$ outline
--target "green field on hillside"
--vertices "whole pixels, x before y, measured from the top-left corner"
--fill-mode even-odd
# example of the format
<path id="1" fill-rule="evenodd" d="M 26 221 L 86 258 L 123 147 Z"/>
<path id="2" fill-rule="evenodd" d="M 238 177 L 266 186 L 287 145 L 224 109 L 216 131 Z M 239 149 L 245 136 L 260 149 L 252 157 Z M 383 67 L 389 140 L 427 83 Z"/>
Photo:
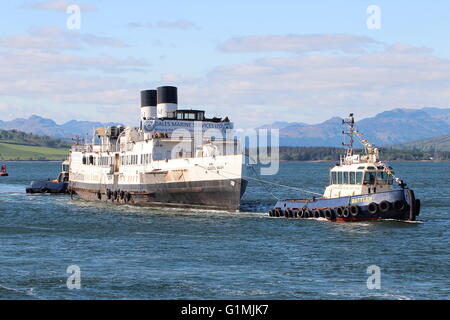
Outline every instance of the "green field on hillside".
<path id="1" fill-rule="evenodd" d="M 64 160 L 68 156 L 69 152 L 69 148 L 55 148 L 39 146 L 33 146 L 10 143 L 0 140 L 0 160 L 60 160 Z"/>

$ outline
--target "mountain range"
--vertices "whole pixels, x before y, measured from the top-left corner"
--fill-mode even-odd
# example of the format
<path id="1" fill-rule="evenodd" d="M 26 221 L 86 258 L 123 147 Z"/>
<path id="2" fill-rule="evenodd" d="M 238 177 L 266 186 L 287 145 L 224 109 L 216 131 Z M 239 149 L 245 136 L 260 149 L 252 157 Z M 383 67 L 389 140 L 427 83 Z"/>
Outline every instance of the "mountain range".
<path id="1" fill-rule="evenodd" d="M 40 135 L 45 135 L 58 138 L 69 139 L 76 136 L 85 137 L 86 135 L 91 136 L 95 128 L 116 125 L 119 123 L 107 123 L 72 120 L 60 125 L 50 119 L 41 117 L 36 115 L 32 115 L 27 119 L 19 118 L 9 121 L 4 121 L 0 120 L 0 129 L 7 130 L 15 129 L 16 130 L 28 133 L 32 133 Z"/>
<path id="2" fill-rule="evenodd" d="M 382 112 L 373 117 L 358 120 L 355 113 L 356 121 L 355 128 L 364 134 L 364 138 L 368 140 L 372 143 L 379 146 L 387 146 L 400 144 L 417 140 L 426 139 L 450 134 L 450 108 L 445 109 L 435 108 L 409 109 L 398 108 L 391 110 Z M 259 127 L 262 128 L 276 128 L 280 130 L 280 145 L 285 146 L 341 146 L 343 126 L 341 117 L 334 117 L 319 124 L 310 125 L 302 123 L 276 122 Z"/>
<path id="3" fill-rule="evenodd" d="M 443 136 L 450 134 L 450 109 L 436 108 L 408 109 L 399 108 L 382 112 L 375 116 L 359 120 L 355 113 L 356 121 L 355 126 L 359 131 L 364 133 L 364 137 L 374 144 L 380 146 L 402 145 L 409 142 Z M 340 147 L 342 140 L 342 118 L 334 117 L 321 123 L 315 124 L 308 124 L 300 122 L 283 122 L 279 121 L 264 125 L 258 128 L 275 129 L 280 129 L 280 146 L 325 146 Z M 94 128 L 115 125 L 119 123 L 107 123 L 71 120 L 63 124 L 58 124 L 53 120 L 35 115 L 31 115 L 28 119 L 20 118 L 9 121 L 0 121 L 0 129 L 8 130 L 15 129 L 20 131 L 59 138 L 68 139 L 78 136 L 83 137 L 87 135 L 91 136 Z"/>

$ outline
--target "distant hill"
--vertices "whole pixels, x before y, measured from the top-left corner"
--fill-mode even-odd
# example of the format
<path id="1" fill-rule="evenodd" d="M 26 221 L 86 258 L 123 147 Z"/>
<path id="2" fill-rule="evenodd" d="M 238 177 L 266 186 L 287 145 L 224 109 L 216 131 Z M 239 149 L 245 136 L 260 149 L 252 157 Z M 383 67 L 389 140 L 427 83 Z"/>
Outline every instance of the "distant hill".
<path id="1" fill-rule="evenodd" d="M 7 130 L 13 129 L 28 133 L 32 133 L 40 135 L 45 135 L 60 138 L 70 139 L 76 136 L 84 137 L 87 135 L 92 136 L 93 130 L 98 127 L 104 127 L 114 125 L 118 125 L 118 123 L 107 123 L 72 120 L 60 125 L 50 119 L 41 117 L 36 115 L 32 115 L 27 119 L 19 118 L 9 121 L 4 121 L 0 120 L 0 129 Z"/>
<path id="2" fill-rule="evenodd" d="M 406 143 L 394 145 L 393 148 L 400 149 L 413 149 L 425 151 L 450 151 L 450 134 L 446 135 L 427 139 L 418 140 Z"/>
<path id="3" fill-rule="evenodd" d="M 52 148 L 40 146 L 19 145 L 19 144 L 4 143 L 0 140 L 0 161 L 11 160 L 56 160 L 60 161 L 65 159 L 69 153 L 69 148 Z"/>
<path id="4" fill-rule="evenodd" d="M 30 134 L 14 130 L 0 130 L 0 160 L 62 160 L 68 155 L 70 146 L 71 144 L 66 141 L 49 137 L 50 136 L 41 136 L 34 134 Z"/>
<path id="5" fill-rule="evenodd" d="M 355 115 L 357 121 L 355 125 L 360 131 L 364 133 L 366 138 L 373 143 L 380 146 L 393 145 L 450 134 L 450 108 L 445 109 L 435 108 L 409 109 L 400 109 L 400 108 L 380 113 L 373 117 L 359 120 L 357 112 Z M 335 117 L 319 124 L 309 125 L 302 123 L 289 123 L 275 122 L 259 128 L 280 128 L 280 144 L 283 146 L 332 146 L 337 147 L 341 145 L 342 139 L 341 133 L 343 129 L 341 122 L 342 118 Z"/>
<path id="6" fill-rule="evenodd" d="M 23 132 L 15 130 L 0 130 L 0 142 L 4 143 L 25 145 L 34 146 L 39 146 L 61 148 L 68 148 L 72 145 L 69 142 L 47 136 L 42 136 L 34 134 L 28 133 Z"/>

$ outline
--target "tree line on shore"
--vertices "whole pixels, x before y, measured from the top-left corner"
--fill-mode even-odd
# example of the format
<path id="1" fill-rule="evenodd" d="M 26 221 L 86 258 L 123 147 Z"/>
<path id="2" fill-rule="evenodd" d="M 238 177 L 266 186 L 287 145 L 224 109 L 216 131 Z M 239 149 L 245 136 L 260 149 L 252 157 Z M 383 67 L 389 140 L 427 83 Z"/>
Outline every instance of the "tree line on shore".
<path id="1" fill-rule="evenodd" d="M 281 146 L 279 149 L 279 159 L 285 161 L 339 161 L 340 157 L 345 153 L 345 149 L 334 147 L 285 147 Z M 450 160 L 450 152 L 446 151 L 427 151 L 415 149 L 408 150 L 406 149 L 380 148 L 380 157 L 385 161 L 418 161 L 425 160 L 446 161 Z M 364 153 L 364 150 L 360 149 L 355 149 L 354 154 Z M 247 149 L 245 154 L 249 155 L 249 150 Z M 270 155 L 270 147 L 268 152 Z"/>
<path id="2" fill-rule="evenodd" d="M 23 145 L 36 146 L 50 147 L 55 148 L 67 148 L 71 146 L 71 143 L 60 139 L 53 138 L 49 136 L 44 136 L 38 135 L 31 133 L 27 133 L 16 130 L 0 130 L 0 142 L 4 142 Z"/>

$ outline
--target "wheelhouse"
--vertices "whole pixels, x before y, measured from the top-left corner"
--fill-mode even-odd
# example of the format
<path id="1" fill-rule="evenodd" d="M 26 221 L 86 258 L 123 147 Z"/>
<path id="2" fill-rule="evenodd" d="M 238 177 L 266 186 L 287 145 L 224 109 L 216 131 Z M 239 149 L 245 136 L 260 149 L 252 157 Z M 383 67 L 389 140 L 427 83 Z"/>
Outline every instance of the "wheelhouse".
<path id="1" fill-rule="evenodd" d="M 177 110 L 175 116 L 177 120 L 184 120 L 201 121 L 205 120 L 205 111 L 199 110 Z"/>
<path id="2" fill-rule="evenodd" d="M 344 166 L 342 167 L 333 168 L 330 172 L 330 184 L 335 185 L 393 185 L 393 180 L 392 175 L 389 175 L 385 172 L 383 167 L 367 166 L 360 166 L 356 167 L 350 166 Z"/>

